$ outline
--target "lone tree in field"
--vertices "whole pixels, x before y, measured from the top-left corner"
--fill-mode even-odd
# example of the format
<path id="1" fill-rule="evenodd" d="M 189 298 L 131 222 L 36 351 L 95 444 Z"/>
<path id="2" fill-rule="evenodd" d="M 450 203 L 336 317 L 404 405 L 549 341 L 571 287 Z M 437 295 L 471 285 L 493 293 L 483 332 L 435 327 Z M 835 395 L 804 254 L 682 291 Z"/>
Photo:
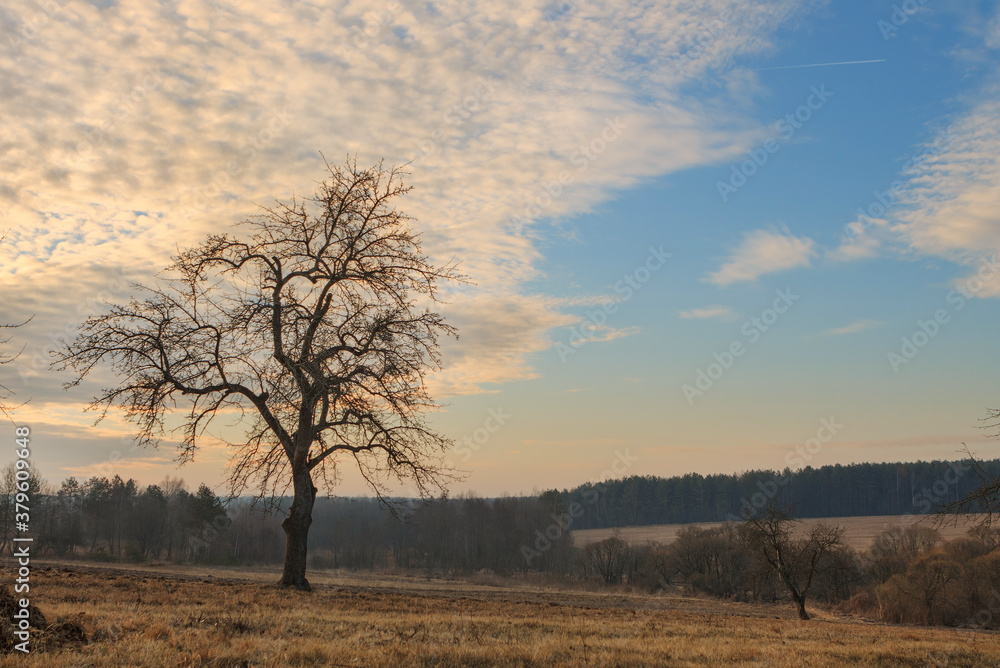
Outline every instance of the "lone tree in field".
<path id="1" fill-rule="evenodd" d="M 329 174 L 312 197 L 262 208 L 262 214 L 240 224 L 249 236 L 217 235 L 173 258 L 172 275 L 155 287 L 135 286 L 138 296 L 88 320 L 58 354 L 54 367 L 76 371 L 73 387 L 99 365 L 111 366 L 122 382 L 93 399 L 92 409 L 118 407 L 139 426 L 139 443 L 157 445 L 167 431 L 165 421 L 180 401 L 189 404 L 181 422 L 180 461 L 192 458 L 214 418 L 235 419 L 246 429 L 231 461 L 229 479 L 233 496 L 255 487 L 263 499 L 292 491 L 293 499 L 282 525 L 287 536 L 282 585 L 306 590 L 307 537 L 319 479 L 330 489 L 344 464 L 356 467 L 380 499 L 392 481 L 410 480 L 424 497 L 440 492 L 451 476 L 440 460 L 450 441 L 426 427 L 424 411 L 435 406 L 426 391 L 425 374 L 440 366 L 438 336 L 456 334 L 432 308 L 440 280 L 462 280 L 452 265 L 436 267 L 423 255 L 418 237 L 410 230 L 408 217 L 393 208 L 394 200 L 408 192 L 397 169 L 379 165 L 361 170 L 350 160 L 343 166 L 327 166 Z"/>
<path id="2" fill-rule="evenodd" d="M 770 566 L 788 590 L 797 607 L 799 618 L 806 621 L 810 618 L 805 608 L 806 598 L 816 575 L 825 569 L 838 566 L 828 563 L 828 558 L 835 549 L 841 547 L 844 529 L 820 523 L 814 525 L 805 537 L 794 537 L 793 532 L 794 521 L 789 511 L 781 508 L 773 501 L 758 515 L 748 512 L 744 513 L 739 529 L 740 536 L 746 545 Z"/>

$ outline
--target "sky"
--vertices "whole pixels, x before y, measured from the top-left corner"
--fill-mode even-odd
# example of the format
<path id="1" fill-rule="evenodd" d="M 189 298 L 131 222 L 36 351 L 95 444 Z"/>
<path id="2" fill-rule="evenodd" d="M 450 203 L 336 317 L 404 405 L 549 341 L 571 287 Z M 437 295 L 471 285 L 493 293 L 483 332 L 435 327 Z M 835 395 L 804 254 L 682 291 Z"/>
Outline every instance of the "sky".
<path id="1" fill-rule="evenodd" d="M 91 314 L 129 298 L 131 282 L 150 283 L 175 253 L 256 213 L 258 205 L 312 191 L 327 159 L 407 165 L 412 190 L 401 203 L 436 262 L 456 257 L 473 284 L 448 289 L 441 312 L 461 333 L 444 348 L 444 369 L 430 380 L 441 407 L 430 423 L 456 443 L 447 460 L 467 475 L 451 489 L 489 495 L 528 493 L 624 475 L 672 476 L 856 462 L 955 459 L 965 446 L 984 459 L 1000 453 L 983 419 L 998 407 L 1000 276 L 1000 3 L 923 1 L 851 3 L 725 0 L 634 2 L 333 2 L 12 0 L 0 8 L 0 231 L 0 322 L 29 324 L 11 332 L 17 362 L 0 367 L 0 381 L 24 401 L 14 420 L 32 429 L 33 460 L 49 481 L 117 474 L 149 485 L 170 476 L 223 489 L 228 457 L 224 433 L 180 468 L 170 438 L 156 450 L 131 447 L 131 427 L 114 414 L 98 424 L 85 407 L 100 388 L 115 382 L 107 373 L 66 391 L 69 376 L 48 369 L 49 351 Z M 365 494 L 366 488 L 345 463 L 335 495 Z"/>

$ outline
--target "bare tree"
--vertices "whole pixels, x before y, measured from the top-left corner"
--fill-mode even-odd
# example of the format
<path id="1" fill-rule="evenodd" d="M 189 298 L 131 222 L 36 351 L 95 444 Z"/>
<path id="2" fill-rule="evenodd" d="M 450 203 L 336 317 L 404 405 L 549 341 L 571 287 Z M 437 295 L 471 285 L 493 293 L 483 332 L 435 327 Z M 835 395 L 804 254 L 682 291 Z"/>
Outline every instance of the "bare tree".
<path id="1" fill-rule="evenodd" d="M 76 338 L 60 351 L 54 368 L 71 368 L 78 375 L 67 387 L 75 386 L 98 365 L 110 365 L 121 378 L 121 384 L 98 395 L 91 406 L 105 413 L 114 406 L 139 425 L 139 443 L 156 445 L 166 433 L 165 419 L 180 399 L 190 403 L 181 427 L 180 461 L 192 458 L 214 418 L 235 412 L 246 431 L 233 456 L 229 478 L 233 496 L 249 488 L 272 500 L 292 487 L 292 501 L 282 525 L 287 535 L 282 585 L 309 590 L 306 574 L 307 538 L 319 480 L 332 490 L 340 465 L 354 465 L 381 499 L 394 481 L 412 480 L 423 497 L 441 491 L 452 475 L 439 459 L 451 441 L 427 428 L 424 413 L 434 406 L 425 384 L 427 372 L 440 366 L 438 336 L 456 333 L 432 310 L 440 280 L 461 280 L 453 265 L 435 267 L 422 253 L 419 237 L 410 230 L 408 217 L 393 208 L 394 200 L 408 192 L 397 168 L 360 168 L 349 159 L 345 166 L 327 166 L 328 177 L 310 198 L 280 202 L 240 225 L 249 238 L 228 234 L 212 235 L 201 245 L 177 254 L 168 276 L 155 287 L 134 286 L 143 296 L 86 320 Z"/>
<path id="2" fill-rule="evenodd" d="M 0 413 L 9 420 L 13 421 L 12 413 L 15 409 L 21 407 L 6 403 L 14 396 L 14 392 L 8 387 L 0 382 Z M 14 362 L 20 355 L 21 350 L 11 355 L 0 348 L 0 367 Z M 0 330 L 15 329 L 23 326 L 32 320 L 33 316 L 24 322 L 15 325 L 5 324 L 0 324 Z M 0 347 L 4 347 L 11 342 L 11 337 L 0 338 Z M 4 237 L 0 237 L 1 243 Z"/>
<path id="3" fill-rule="evenodd" d="M 13 391 L 5 385 L 0 382 L 0 411 L 7 419 L 12 421 L 13 419 L 11 414 L 16 407 L 5 403 L 13 397 Z M 0 351 L 0 366 L 8 364 L 14 361 L 18 355 L 10 355 Z M 0 339 L 0 346 L 6 345 L 11 340 L 8 338 Z M 8 329 L 13 326 L 8 325 L 0 325 L 0 329 Z"/>
<path id="4" fill-rule="evenodd" d="M 823 558 L 842 545 L 844 529 L 820 523 L 814 525 L 806 536 L 799 538 L 794 536 L 794 520 L 788 510 L 780 507 L 773 501 L 758 515 L 745 512 L 739 530 L 742 538 L 750 549 L 763 559 L 778 576 L 786 587 L 797 607 L 799 618 L 803 620 L 810 619 L 805 607 L 806 598 L 815 577 L 824 567 Z"/>

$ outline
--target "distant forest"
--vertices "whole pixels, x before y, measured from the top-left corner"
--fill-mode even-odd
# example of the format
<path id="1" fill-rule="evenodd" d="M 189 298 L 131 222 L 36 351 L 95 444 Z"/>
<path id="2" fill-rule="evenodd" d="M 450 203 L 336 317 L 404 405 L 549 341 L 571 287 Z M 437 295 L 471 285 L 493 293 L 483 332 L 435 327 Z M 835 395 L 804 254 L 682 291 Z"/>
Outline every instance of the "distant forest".
<path id="1" fill-rule="evenodd" d="M 692 474 L 669 478 L 638 476 L 586 485 L 560 492 L 565 503 L 579 502 L 582 514 L 572 524 L 576 529 L 704 522 L 737 521 L 744 510 L 757 511 L 773 498 L 781 504 L 791 504 L 797 517 L 808 518 L 921 514 L 933 512 L 942 504 L 963 498 L 983 484 L 967 460 L 905 463 L 869 463 L 808 467 L 795 471 L 753 471 L 737 474 L 700 475 Z M 992 477 L 1000 476 L 1000 459 L 982 462 L 982 468 Z"/>
<path id="2" fill-rule="evenodd" d="M 192 494 L 178 478 L 143 488 L 132 479 L 94 477 L 82 482 L 70 477 L 57 488 L 47 485 L 33 469 L 28 493 L 35 555 L 108 561 L 198 563 L 235 565 L 282 564 L 286 539 L 281 523 L 289 499 L 276 499 L 270 514 L 245 497 L 224 501 L 204 484 Z M 555 573 L 570 572 L 575 556 L 569 530 L 552 529 L 553 498 L 533 497 L 485 499 L 468 495 L 457 499 L 441 498 L 421 502 L 404 499 L 394 501 L 394 512 L 385 504 L 370 498 L 319 498 L 315 505 L 309 543 L 310 568 L 387 569 L 476 571 L 486 569 L 507 573 L 532 570 Z M 17 481 L 13 464 L 0 472 L 0 553 L 11 554 L 14 548 Z M 536 543 L 538 531 L 552 535 L 529 560 L 524 551 Z"/>
<path id="3" fill-rule="evenodd" d="M 397 499 L 396 515 L 376 499 L 356 498 L 317 499 L 309 545 L 311 568 L 385 569 L 516 572 L 572 573 L 579 570 L 580 551 L 572 545 L 570 530 L 651 524 L 737 521 L 742 512 L 763 509 L 771 500 L 793 504 L 796 517 L 819 517 L 920 514 L 933 512 L 942 503 L 962 498 L 982 484 L 967 462 L 934 461 L 903 464 L 864 464 L 803 469 L 795 472 L 754 471 L 740 474 L 662 478 L 636 476 L 526 497 L 481 498 L 471 494 L 420 502 Z M 277 512 L 265 515 L 247 499 L 222 500 L 204 485 L 191 494 L 177 478 L 143 488 L 131 479 L 95 477 L 83 482 L 69 477 L 57 488 L 48 485 L 33 471 L 31 491 L 32 525 L 40 553 L 67 558 L 247 564 L 281 564 L 284 547 L 280 498 Z M 12 464 L 0 476 L 0 552 L 11 552 L 15 530 L 15 476 Z M 1000 475 L 1000 459 L 981 464 L 988 475 Z"/>

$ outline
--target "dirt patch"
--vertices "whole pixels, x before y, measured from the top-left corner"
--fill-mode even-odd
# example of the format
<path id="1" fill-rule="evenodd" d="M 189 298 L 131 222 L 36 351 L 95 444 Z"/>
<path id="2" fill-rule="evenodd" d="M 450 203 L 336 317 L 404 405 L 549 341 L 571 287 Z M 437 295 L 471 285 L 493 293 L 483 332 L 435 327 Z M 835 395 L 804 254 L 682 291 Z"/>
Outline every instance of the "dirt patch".
<path id="1" fill-rule="evenodd" d="M 49 623 L 46 617 L 38 607 L 29 602 L 28 608 L 28 629 L 30 633 L 29 646 L 32 652 L 52 651 L 71 645 L 88 643 L 88 638 L 83 626 L 76 620 L 59 618 L 53 623 Z M 15 623 L 15 615 L 23 609 L 16 594 L 9 587 L 0 589 L 0 654 L 17 653 L 16 644 L 20 641 L 14 634 L 20 628 Z"/>

